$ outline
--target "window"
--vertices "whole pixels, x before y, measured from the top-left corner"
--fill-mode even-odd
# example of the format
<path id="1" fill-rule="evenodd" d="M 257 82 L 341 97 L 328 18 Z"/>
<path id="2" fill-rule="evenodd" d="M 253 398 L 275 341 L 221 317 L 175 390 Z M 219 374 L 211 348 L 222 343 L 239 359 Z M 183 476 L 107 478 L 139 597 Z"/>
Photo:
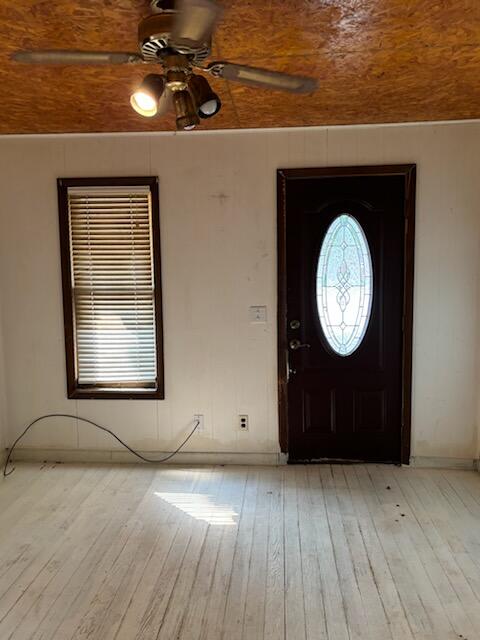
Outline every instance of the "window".
<path id="1" fill-rule="evenodd" d="M 68 397 L 75 398 L 163 398 L 163 356 L 158 182 L 155 177 L 141 178 L 81 179 L 59 179 L 58 183 Z"/>
<path id="2" fill-rule="evenodd" d="M 373 293 L 373 275 L 371 255 L 366 237 L 358 221 L 351 215 L 343 214 L 336 217 L 328 228 L 321 246 L 317 271 L 317 306 L 322 330 L 329 345 L 335 353 L 341 356 L 351 355 L 360 345 L 367 330 L 371 312 Z"/>

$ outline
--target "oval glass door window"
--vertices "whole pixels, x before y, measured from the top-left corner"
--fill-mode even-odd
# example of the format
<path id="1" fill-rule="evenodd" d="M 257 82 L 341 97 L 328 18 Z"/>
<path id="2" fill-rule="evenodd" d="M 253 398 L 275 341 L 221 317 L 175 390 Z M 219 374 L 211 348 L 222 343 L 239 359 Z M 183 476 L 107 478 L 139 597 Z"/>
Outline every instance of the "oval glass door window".
<path id="1" fill-rule="evenodd" d="M 348 214 L 342 214 L 333 220 L 327 231 L 320 250 L 317 271 L 316 293 L 319 318 L 324 335 L 331 349 L 340 356 L 349 356 L 359 347 L 365 335 L 371 315 L 373 292 L 373 275 L 371 255 L 365 233 L 356 219 Z"/>

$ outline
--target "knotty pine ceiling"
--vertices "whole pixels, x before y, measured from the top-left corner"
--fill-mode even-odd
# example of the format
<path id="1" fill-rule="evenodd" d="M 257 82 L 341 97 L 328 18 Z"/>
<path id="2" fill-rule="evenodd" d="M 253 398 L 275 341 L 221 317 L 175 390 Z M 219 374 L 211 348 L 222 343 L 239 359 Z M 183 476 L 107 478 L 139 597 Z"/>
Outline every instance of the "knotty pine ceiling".
<path id="1" fill-rule="evenodd" d="M 311 96 L 298 96 L 243 87 L 220 80 L 211 82 L 223 101 L 222 111 L 200 127 L 214 129 L 374 123 L 479 118 L 480 114 L 480 0 L 271 0 L 264 2 L 249 0 L 224 0 L 226 12 L 214 39 L 214 57 L 317 77 L 320 88 Z M 0 78 L 2 113 L 0 120 L 0 133 L 124 132 L 174 130 L 174 116 L 146 120 L 133 112 L 129 104 L 130 92 L 145 74 L 159 67 L 141 66 L 76 67 L 72 66 L 39 67 L 10 62 L 9 55 L 17 49 L 136 50 L 137 23 L 150 12 L 147 0 L 0 0 Z"/>

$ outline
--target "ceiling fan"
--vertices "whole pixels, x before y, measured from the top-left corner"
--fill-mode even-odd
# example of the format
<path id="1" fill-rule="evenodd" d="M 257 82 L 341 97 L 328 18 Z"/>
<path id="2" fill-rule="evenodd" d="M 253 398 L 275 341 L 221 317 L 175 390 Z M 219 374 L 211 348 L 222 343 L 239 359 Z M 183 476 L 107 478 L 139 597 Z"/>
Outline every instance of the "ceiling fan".
<path id="1" fill-rule="evenodd" d="M 119 52 L 96 52 L 60 50 L 18 51 L 12 55 L 13 60 L 24 63 L 73 65 L 78 64 L 130 64 L 157 63 L 162 66 L 162 73 L 149 73 L 130 98 L 131 105 L 136 112 L 145 117 L 164 115 L 173 107 L 175 111 L 177 130 L 191 130 L 200 122 L 200 118 L 209 118 L 217 114 L 221 107 L 220 99 L 210 86 L 205 76 L 193 73 L 196 68 L 212 76 L 255 87 L 299 93 L 309 93 L 315 90 L 317 83 L 314 79 L 223 61 L 215 61 L 205 65 L 205 60 L 210 56 L 212 35 L 222 12 L 222 7 L 214 0 L 151 0 L 150 5 L 153 13 L 141 21 L 138 28 L 139 53 Z"/>

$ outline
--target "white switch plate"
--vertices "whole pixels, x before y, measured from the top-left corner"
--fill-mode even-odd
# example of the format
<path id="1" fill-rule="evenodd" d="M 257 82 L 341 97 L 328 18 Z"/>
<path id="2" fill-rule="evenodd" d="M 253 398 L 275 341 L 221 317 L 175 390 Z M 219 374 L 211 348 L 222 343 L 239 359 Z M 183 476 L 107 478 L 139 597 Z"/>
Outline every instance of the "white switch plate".
<path id="1" fill-rule="evenodd" d="M 267 323 L 267 306 L 249 306 L 249 317 L 250 323 Z"/>

